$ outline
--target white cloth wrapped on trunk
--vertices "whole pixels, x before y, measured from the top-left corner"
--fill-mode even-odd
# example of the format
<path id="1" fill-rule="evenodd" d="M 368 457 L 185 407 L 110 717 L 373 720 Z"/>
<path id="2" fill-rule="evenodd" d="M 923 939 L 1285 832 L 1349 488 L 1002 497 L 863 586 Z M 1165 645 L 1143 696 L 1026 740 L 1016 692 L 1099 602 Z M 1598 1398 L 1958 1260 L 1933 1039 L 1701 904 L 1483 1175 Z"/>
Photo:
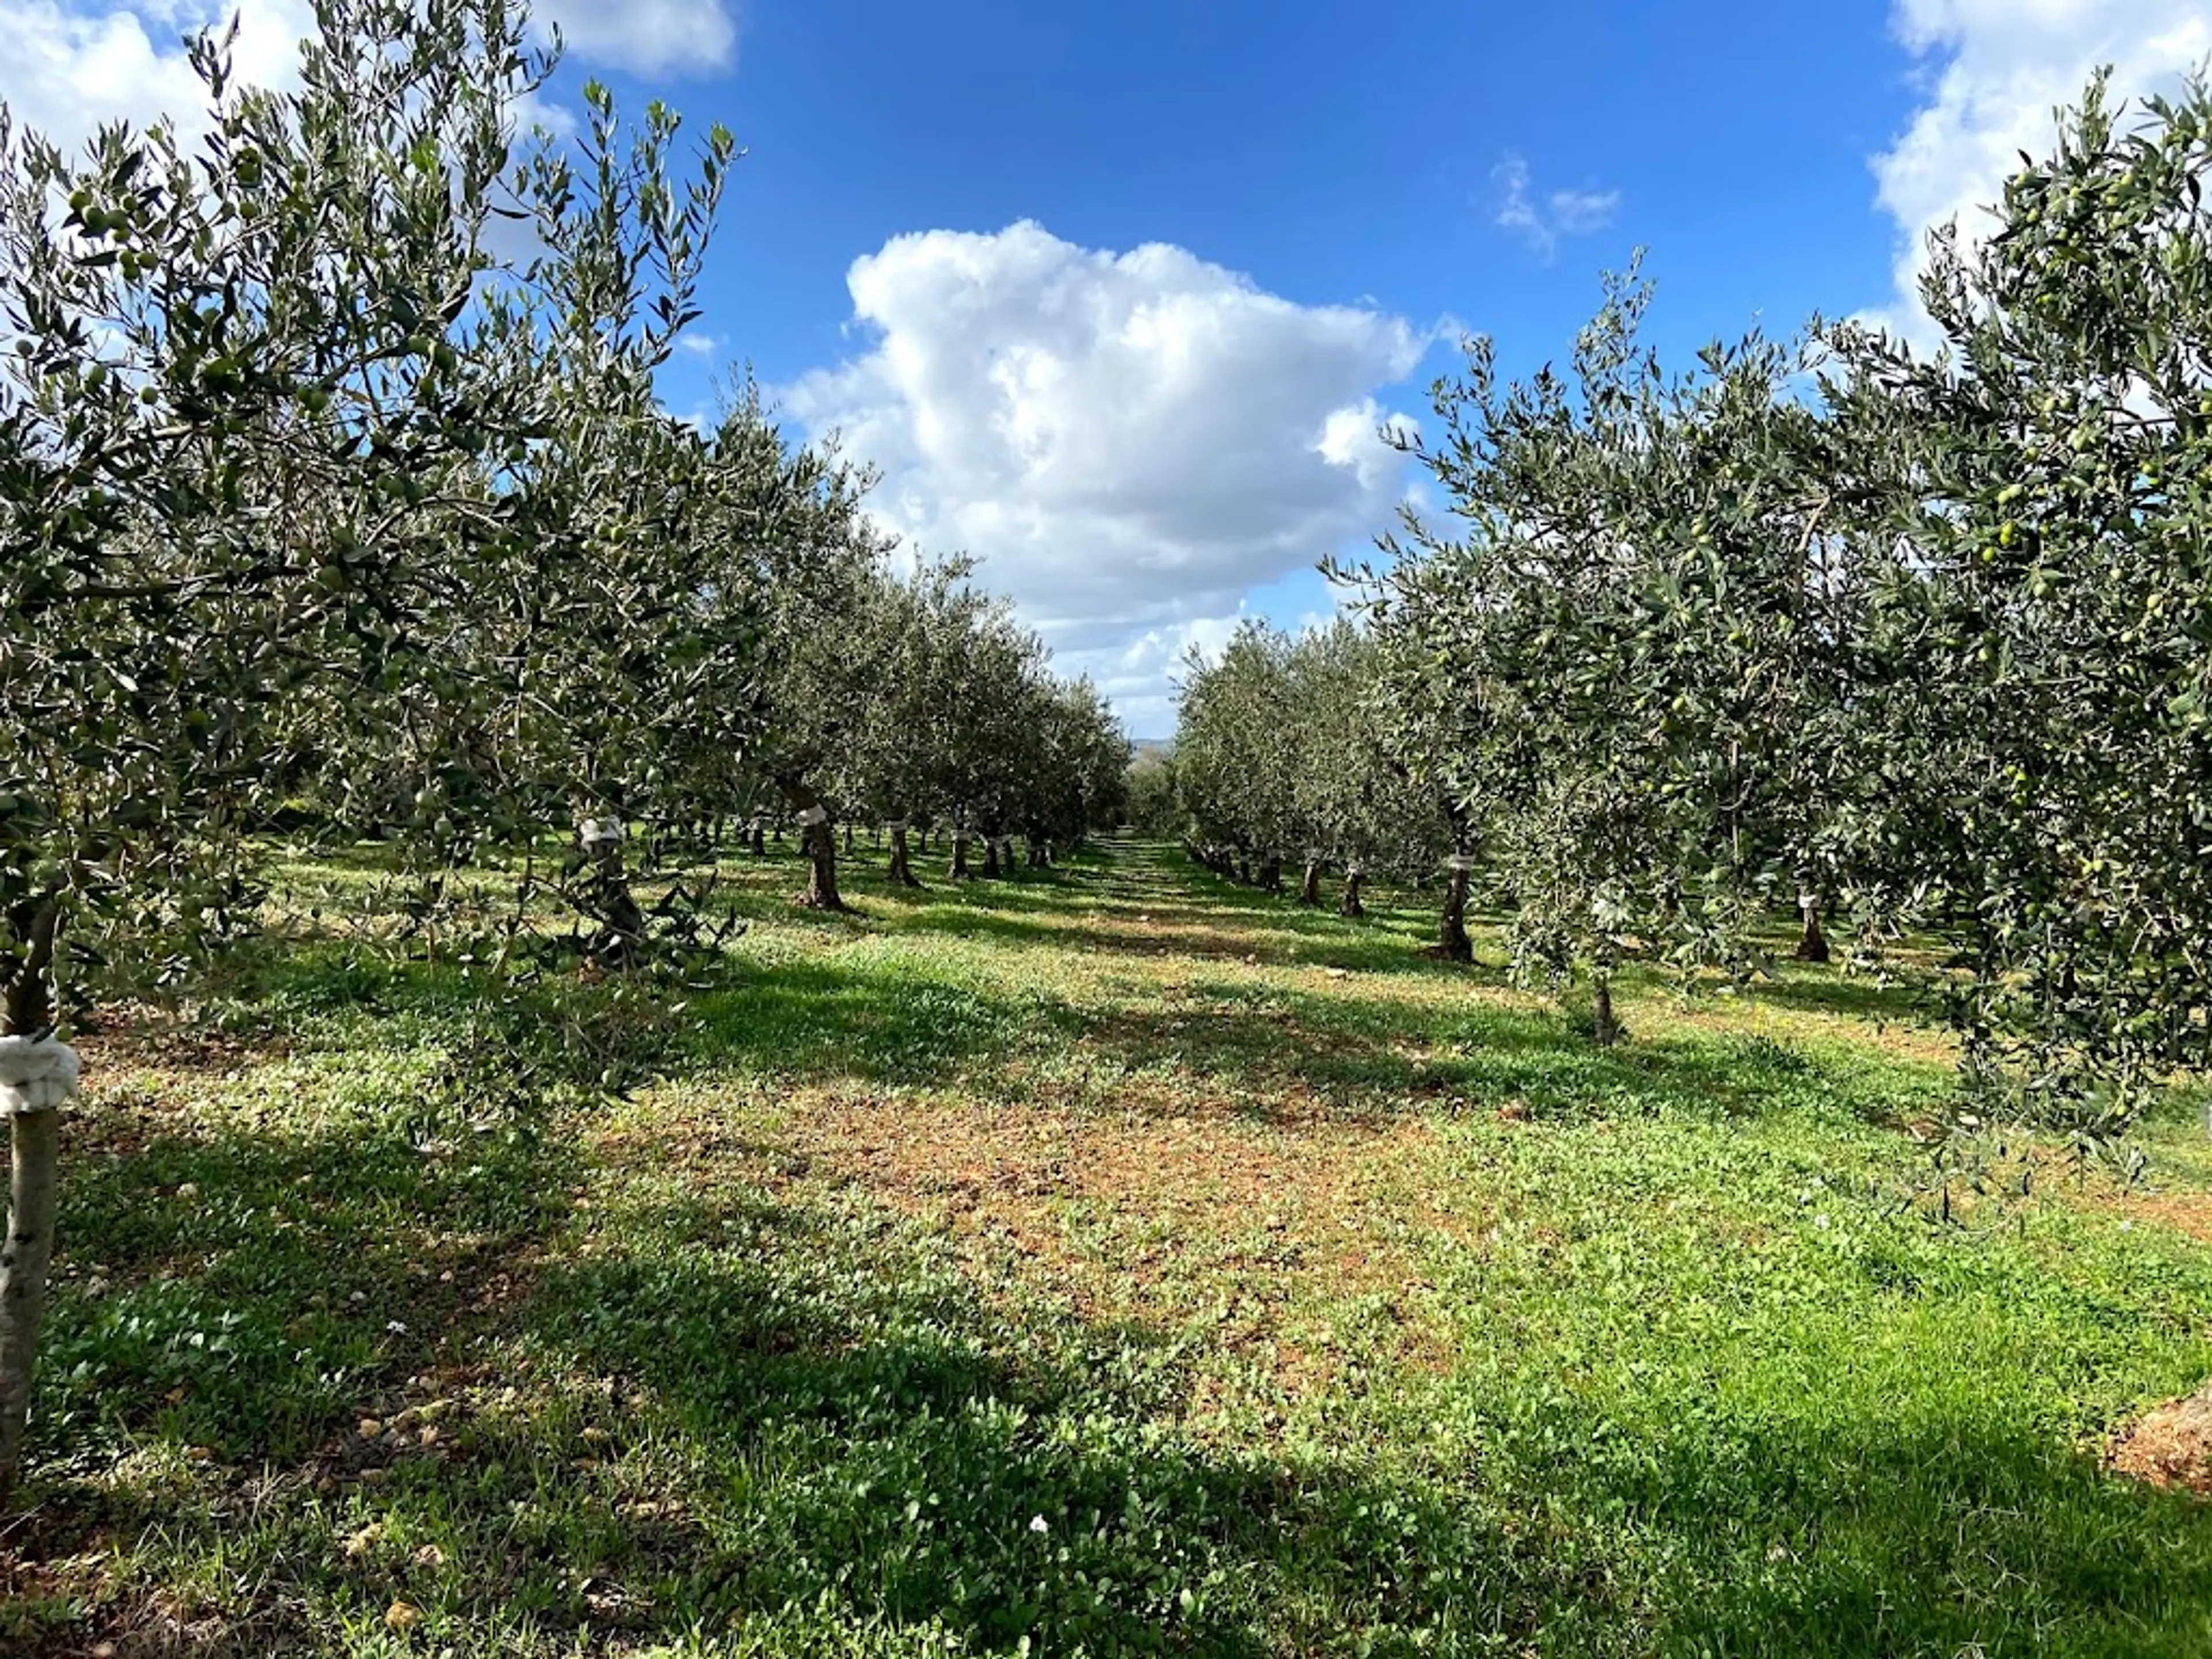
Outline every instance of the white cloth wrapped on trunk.
<path id="1" fill-rule="evenodd" d="M 80 1060 L 75 1049 L 56 1039 L 10 1036 L 0 1037 L 0 1114 L 15 1115 L 52 1109 L 80 1094 Z"/>
<path id="2" fill-rule="evenodd" d="M 798 823 L 804 827 L 813 827 L 827 823 L 829 816 L 827 810 L 819 805 L 806 807 L 798 816 Z"/>

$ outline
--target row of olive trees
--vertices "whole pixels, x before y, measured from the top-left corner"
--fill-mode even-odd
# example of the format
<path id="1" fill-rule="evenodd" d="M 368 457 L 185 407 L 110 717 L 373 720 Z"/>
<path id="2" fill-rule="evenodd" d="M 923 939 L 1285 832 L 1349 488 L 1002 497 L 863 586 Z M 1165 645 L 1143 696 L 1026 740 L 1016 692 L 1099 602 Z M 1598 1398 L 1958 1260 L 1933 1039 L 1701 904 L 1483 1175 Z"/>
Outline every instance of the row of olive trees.
<path id="1" fill-rule="evenodd" d="M 790 442 L 748 396 L 704 432 L 667 414 L 653 382 L 686 325 L 734 143 L 718 128 L 685 160 L 675 116 L 657 104 L 629 125 L 596 84 L 573 140 L 521 136 L 517 117 L 552 67 L 506 0 L 320 0 L 295 92 L 236 85 L 221 37 L 193 46 L 208 108 L 195 129 L 108 127 L 81 158 L 0 121 L 0 1105 L 10 1120 L 10 1217 L 0 1263 L 0 1507 L 19 1472 L 56 1201 L 58 1105 L 76 1091 L 76 1062 L 59 1029 L 107 965 L 137 969 L 155 946 L 203 962 L 252 924 L 263 827 L 280 805 L 396 842 L 435 905 L 445 873 L 492 848 L 566 843 L 548 886 L 592 924 L 593 950 L 625 966 L 651 948 L 630 860 L 670 836 L 775 808 L 799 817 L 817 858 L 813 901 L 836 904 L 830 813 L 925 819 L 1046 847 L 1114 817 L 1126 747 L 1093 692 L 1053 680 L 1036 645 L 950 566 L 901 576 L 860 509 L 867 479 L 824 451 Z"/>
<path id="2" fill-rule="evenodd" d="M 1319 905 L 1322 878 L 1331 869 L 1342 872 L 1341 914 L 1364 915 L 1363 888 L 1370 873 L 1420 882 L 1441 869 L 1448 871 L 1437 951 L 1449 960 L 1469 961 L 1473 952 L 1465 926 L 1472 827 L 1412 732 L 1396 729 L 1382 692 L 1397 641 L 1386 632 L 1341 619 L 1325 629 L 1293 635 L 1257 621 L 1246 623 L 1213 659 L 1194 654 L 1186 664 L 1173 764 L 1174 786 L 1194 855 L 1212 868 L 1273 891 L 1284 892 L 1285 866 L 1299 866 L 1298 902 Z"/>
<path id="3" fill-rule="evenodd" d="M 1668 375 L 1636 339 L 1648 292 L 1632 274 L 1614 283 L 1566 372 L 1501 386 L 1484 341 L 1436 394 L 1442 434 L 1416 451 L 1451 504 L 1449 521 L 1417 520 L 1363 580 L 1376 634 L 1411 647 L 1387 655 L 1378 708 L 1394 749 L 1429 754 L 1512 909 L 1511 949 L 1524 969 L 1592 981 L 1601 1038 L 1614 1036 L 1608 981 L 1626 960 L 1749 972 L 1774 908 L 1802 908 L 1807 954 L 1826 954 L 1822 915 L 1846 918 L 1855 952 L 1870 957 L 1906 929 L 1924 930 L 1953 946 L 1945 993 L 1975 1095 L 2094 1137 L 2123 1123 L 2153 1089 L 2205 1063 L 2212 1028 L 2212 561 L 2203 532 L 2212 465 L 2212 229 L 2198 198 L 2212 153 L 2212 100 L 2201 87 L 2125 122 L 2097 88 L 2064 123 L 2056 155 L 2018 173 L 1984 240 L 1938 239 L 1923 296 L 1947 346 L 1932 357 L 1861 326 L 1815 326 L 1797 348 L 1756 338 L 1709 349 L 1692 374 Z"/>
<path id="4" fill-rule="evenodd" d="M 1129 749 L 1118 720 L 1090 682 L 1055 678 L 1039 640 L 1017 623 L 1006 605 L 975 591 L 963 562 L 924 566 L 903 575 L 890 568 L 884 549 L 850 538 L 837 555 L 775 582 L 769 608 L 773 642 L 756 769 L 800 823 L 811 870 L 802 903 L 839 910 L 836 826 L 860 821 L 889 830 L 890 880 L 918 887 L 908 830 L 941 830 L 951 843 L 950 878 L 995 877 L 1012 867 L 1015 836 L 1032 866 L 1120 818 Z"/>
<path id="5" fill-rule="evenodd" d="M 1931 356 L 1862 326 L 1814 325 L 1801 342 L 1715 344 L 1687 374 L 1668 373 L 1638 337 L 1650 293 L 1634 270 L 1613 280 L 1566 368 L 1504 383 L 1483 339 L 1436 391 L 1437 434 L 1410 445 L 1450 508 L 1384 540 L 1381 560 L 1334 573 L 1358 593 L 1358 621 L 1296 638 L 1255 623 L 1187 675 L 1171 780 L 1194 852 L 1218 868 L 1280 890 L 1285 864 L 1304 858 L 1308 902 L 1327 864 L 1347 870 L 1346 910 L 1358 909 L 1357 872 L 1454 870 L 1440 948 L 1461 955 L 1468 855 L 1507 915 L 1512 965 L 1540 982 L 1589 981 L 1601 1041 L 1617 1037 L 1611 981 L 1632 960 L 1685 975 L 1758 972 L 1778 910 L 1798 913 L 1800 956 L 1827 960 L 1834 926 L 1864 966 L 1910 932 L 1941 939 L 1951 952 L 1940 985 L 1973 1099 L 2101 1139 L 2175 1074 L 2203 1069 L 2212 1039 L 2212 557 L 2203 534 L 2212 468 L 2212 231 L 2199 194 L 2212 155 L 2212 96 L 2201 88 L 2124 118 L 2094 85 L 2048 161 L 2022 167 L 1982 240 L 1937 239 L 1923 296 L 1946 348 Z"/>

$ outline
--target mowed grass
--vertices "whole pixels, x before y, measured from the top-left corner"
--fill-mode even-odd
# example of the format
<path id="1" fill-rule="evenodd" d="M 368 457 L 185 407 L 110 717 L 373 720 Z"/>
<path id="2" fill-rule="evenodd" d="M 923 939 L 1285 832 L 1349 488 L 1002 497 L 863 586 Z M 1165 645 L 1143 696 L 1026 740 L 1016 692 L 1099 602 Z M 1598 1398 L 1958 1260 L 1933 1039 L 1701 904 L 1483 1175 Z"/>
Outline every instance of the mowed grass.
<path id="1" fill-rule="evenodd" d="M 2103 1449 L 2136 1413 L 2212 1376 L 2212 1155 L 2185 1106 L 2147 1127 L 2150 1176 L 2132 1190 L 2053 1164 L 2025 1196 L 1913 1205 L 1948 1085 L 1947 1050 L 1908 993 L 1792 964 L 1752 994 L 1685 1001 L 1655 983 L 1626 989 L 1627 1046 L 1593 1050 L 1570 1010 L 1510 988 L 1486 931 L 1471 971 L 1420 960 L 1428 915 L 1405 895 L 1356 924 L 1220 884 L 1165 848 L 1121 843 L 1056 872 L 898 895 L 866 850 L 847 881 L 857 920 L 793 912 L 793 860 L 729 866 L 750 930 L 676 988 L 545 978 L 489 1004 L 447 963 L 396 966 L 350 938 L 375 920 L 373 860 L 288 870 L 289 904 L 324 915 L 192 1018 L 88 1037 L 90 1095 L 69 1127 L 63 1253 L 40 1396 L 31 1512 L 0 1540 L 0 1653 L 878 1656 L 881 1654 L 2201 1655 L 2212 1651 L 2212 1507 L 2111 1473 Z"/>

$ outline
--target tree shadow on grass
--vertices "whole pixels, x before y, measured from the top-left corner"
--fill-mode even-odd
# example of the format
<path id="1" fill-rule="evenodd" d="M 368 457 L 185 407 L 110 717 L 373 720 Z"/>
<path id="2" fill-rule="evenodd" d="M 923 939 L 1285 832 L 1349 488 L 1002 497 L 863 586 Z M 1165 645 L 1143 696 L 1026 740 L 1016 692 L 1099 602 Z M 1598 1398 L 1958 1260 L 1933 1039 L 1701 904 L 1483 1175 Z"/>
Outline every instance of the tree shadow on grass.
<path id="1" fill-rule="evenodd" d="M 2117 1479 L 2067 1437 L 2002 1407 L 1977 1410 L 1971 1390 L 1936 1415 L 1837 1417 L 1791 1402 L 1733 1407 L 1717 1399 L 1700 1410 L 1621 1420 L 1571 1395 L 1542 1389 L 1528 1397 L 1492 1401 L 1501 1481 L 1580 1515 L 1612 1517 L 1621 1554 L 1639 1557 L 1647 1573 L 1648 1652 L 1672 1654 L 2030 1653 L 2183 1657 L 2199 1651 L 2212 1626 L 2212 1531 L 2200 1501 Z"/>
<path id="2" fill-rule="evenodd" d="M 1459 970 L 1424 958 L 1411 928 L 1397 925 L 1396 913 L 1364 923 L 1289 907 L 1279 913 L 1216 907 L 1169 896 L 1141 908 L 1121 902 L 1075 910 L 1058 906 L 1040 913 L 1049 920 L 975 905 L 957 907 L 919 904 L 884 921 L 894 932 L 980 937 L 1017 946 L 1150 957 L 1180 956 L 1304 968 L 1334 966 L 1365 973 L 1449 975 Z"/>
<path id="3" fill-rule="evenodd" d="M 404 963 L 321 945 L 273 965 L 259 984 L 222 1012 L 232 1030 L 302 1048 L 344 1052 L 368 1019 L 447 1045 L 466 1040 L 479 1066 L 497 1070 L 509 1054 L 524 1056 L 532 1085 L 628 1087 L 701 1066 L 807 1081 L 852 1075 L 886 1082 L 928 1083 L 1012 1047 L 1040 1015 L 1041 1003 L 991 995 L 902 963 L 832 951 L 759 962 L 724 952 L 672 968 L 661 976 L 589 981 L 563 970 L 518 984 L 448 967 Z"/>
<path id="4" fill-rule="evenodd" d="M 513 1325 L 531 1377 L 561 1386 L 557 1406 L 474 1422 L 468 1468 L 416 1460 L 378 1498 L 380 1525 L 403 1540 L 473 1510 L 482 1552 L 467 1572 L 426 1573 L 399 1554 L 324 1564 L 332 1598 L 371 1613 L 404 1593 L 446 1637 L 526 1620 L 552 1646 L 639 1644 L 741 1627 L 763 1654 L 818 1652 L 826 1632 L 873 1632 L 848 1650 L 888 1653 L 949 1636 L 980 1652 L 1166 1652 L 1250 1657 L 1288 1651 L 1903 1654 L 1968 1650 L 2184 1656 L 2212 1606 L 2212 1535 L 2189 1502 L 2113 1482 L 2058 1437 L 1960 1402 L 1939 1420 L 1840 1422 L 1715 1409 L 1618 1421 L 1560 1384 L 1469 1401 L 1485 1452 L 1451 1457 L 1210 1446 L 1171 1427 L 1191 1375 L 1179 1350 L 1142 1332 L 1094 1326 L 1042 1301 L 979 1292 L 918 1236 L 839 1193 L 747 1190 L 611 1206 L 601 1249 L 549 1262 Z M 586 1451 L 576 1470 L 549 1483 L 545 1460 Z"/>
<path id="5" fill-rule="evenodd" d="M 582 1370 L 635 1382 L 618 1440 L 684 1446 L 700 1520 L 668 1629 L 690 1619 L 775 1630 L 778 1615 L 827 1601 L 850 1627 L 927 1628 L 1006 1654 L 1027 1637 L 1038 1650 L 1261 1656 L 1375 1633 L 1383 1651 L 1408 1650 L 1418 1629 L 1451 1640 L 1533 1636 L 1535 1609 L 1564 1590 L 1496 1510 L 1445 1491 L 1411 1487 L 1346 1464 L 1221 1453 L 1163 1431 L 1188 1379 L 1179 1355 L 1155 1337 L 986 1300 L 911 1237 L 833 1199 L 718 1200 L 640 1213 L 637 1242 L 622 1255 L 565 1264 L 539 1283 L 531 1338 Z"/>
<path id="6" fill-rule="evenodd" d="M 702 1063 L 791 1079 L 821 1079 L 848 1076 L 902 1084 L 936 1081 L 1017 1045 L 1039 1015 L 1039 1004 L 1018 1002 L 886 964 L 874 968 L 800 959 L 726 976 L 721 983 L 688 1000 L 698 1028 L 686 1040 L 690 1053 Z"/>
<path id="7" fill-rule="evenodd" d="M 1297 1085 L 1358 1107 L 1431 1111 L 1445 1101 L 1469 1111 L 1508 1109 L 1532 1117 L 1688 1116 L 1701 1119 L 1757 1117 L 1787 1110 L 1848 1114 L 1863 1121 L 1888 1125 L 1942 1080 L 1867 1067 L 1860 1056 L 1813 1056 L 1764 1037 L 1704 1034 L 1633 1040 L 1611 1047 L 1597 1046 L 1575 1016 L 1564 1011 L 1472 1002 L 1455 1009 L 1419 1008 L 1389 1000 L 1269 988 L 1240 996 L 1234 987 L 1199 986 L 1194 999 L 1166 1010 L 1119 1013 L 1086 1026 L 1081 1044 L 1133 1069 L 1170 1062 L 1228 1087 L 1257 1079 Z"/>
<path id="8" fill-rule="evenodd" d="M 149 1127 L 144 1109 L 92 1107 L 73 1116 L 67 1129 L 57 1261 L 36 1384 L 26 1513 L 0 1534 L 0 1651 L 75 1656 L 92 1650 L 79 1625 L 81 1595 L 46 1607 L 36 1593 L 58 1564 L 98 1562 L 103 1552 L 193 1524 L 172 1458 L 225 1474 L 226 1493 L 197 1519 L 214 1530 L 204 1545 L 254 1526 L 266 1503 L 304 1504 L 314 1470 L 357 1466 L 356 1419 L 411 1380 L 467 1365 L 472 1343 L 520 1298 L 538 1252 L 565 1220 L 581 1163 L 575 1145 L 515 1120 L 479 1129 L 455 1109 L 432 1139 L 422 1112 L 410 1109 L 308 1135 L 270 1133 L 213 1115 Z M 134 1601 L 125 1619 L 125 1652 L 191 1650 L 188 1632 Z M 296 1608 L 238 1626 L 240 1654 L 286 1651 Z"/>

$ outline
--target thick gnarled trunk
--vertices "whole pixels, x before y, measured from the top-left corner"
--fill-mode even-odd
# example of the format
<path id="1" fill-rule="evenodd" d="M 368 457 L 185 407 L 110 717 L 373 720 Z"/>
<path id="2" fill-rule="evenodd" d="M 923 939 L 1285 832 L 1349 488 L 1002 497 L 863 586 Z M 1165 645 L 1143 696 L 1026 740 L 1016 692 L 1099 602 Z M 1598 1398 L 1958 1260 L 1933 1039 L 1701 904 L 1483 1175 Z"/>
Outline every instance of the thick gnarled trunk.
<path id="1" fill-rule="evenodd" d="M 902 821 L 895 823 L 890 827 L 890 854 L 887 875 L 893 885 L 913 889 L 919 889 L 924 884 L 913 874 L 907 823 Z"/>
<path id="2" fill-rule="evenodd" d="M 1309 908 L 1318 907 L 1321 902 L 1321 884 L 1322 873 L 1322 861 L 1317 858 L 1310 856 L 1304 864 L 1298 902 L 1301 906 Z"/>
<path id="3" fill-rule="evenodd" d="M 1262 890 L 1279 895 L 1284 891 L 1282 874 L 1283 860 L 1279 856 L 1271 854 L 1263 860 L 1260 873 L 1259 884 Z"/>
<path id="4" fill-rule="evenodd" d="M 841 913 L 849 908 L 842 899 L 837 883 L 837 848 L 835 831 L 826 820 L 805 826 L 802 836 L 802 849 L 809 859 L 809 882 L 795 900 L 804 908 Z"/>
<path id="5" fill-rule="evenodd" d="M 1832 949 L 1821 925 L 1820 900 L 1814 894 L 1801 894 L 1798 901 L 1802 921 L 1801 938 L 1795 951 L 1796 959 L 1814 963 L 1828 963 L 1832 959 Z"/>
<path id="6" fill-rule="evenodd" d="M 775 776 L 776 787 L 796 813 L 801 828 L 801 850 L 809 860 L 808 884 L 795 896 L 793 902 L 807 908 L 842 914 L 848 910 L 839 892 L 836 870 L 837 848 L 836 833 L 826 805 L 803 776 L 788 772 Z"/>
<path id="7" fill-rule="evenodd" d="M 1465 924 L 1469 884 L 1469 862 L 1462 854 L 1449 860 L 1448 884 L 1440 919 L 1437 953 L 1443 960 L 1469 964 L 1474 961 L 1473 945 Z"/>
<path id="8" fill-rule="evenodd" d="M 952 854 L 948 871 L 948 878 L 954 881 L 968 880 L 972 875 L 968 854 L 970 836 L 965 830 L 957 828 L 951 831 Z"/>
<path id="9" fill-rule="evenodd" d="M 1340 915 L 1348 918 L 1363 918 L 1366 913 L 1362 896 L 1365 878 L 1363 867 L 1355 864 L 1347 866 L 1343 890 L 1339 907 Z"/>

